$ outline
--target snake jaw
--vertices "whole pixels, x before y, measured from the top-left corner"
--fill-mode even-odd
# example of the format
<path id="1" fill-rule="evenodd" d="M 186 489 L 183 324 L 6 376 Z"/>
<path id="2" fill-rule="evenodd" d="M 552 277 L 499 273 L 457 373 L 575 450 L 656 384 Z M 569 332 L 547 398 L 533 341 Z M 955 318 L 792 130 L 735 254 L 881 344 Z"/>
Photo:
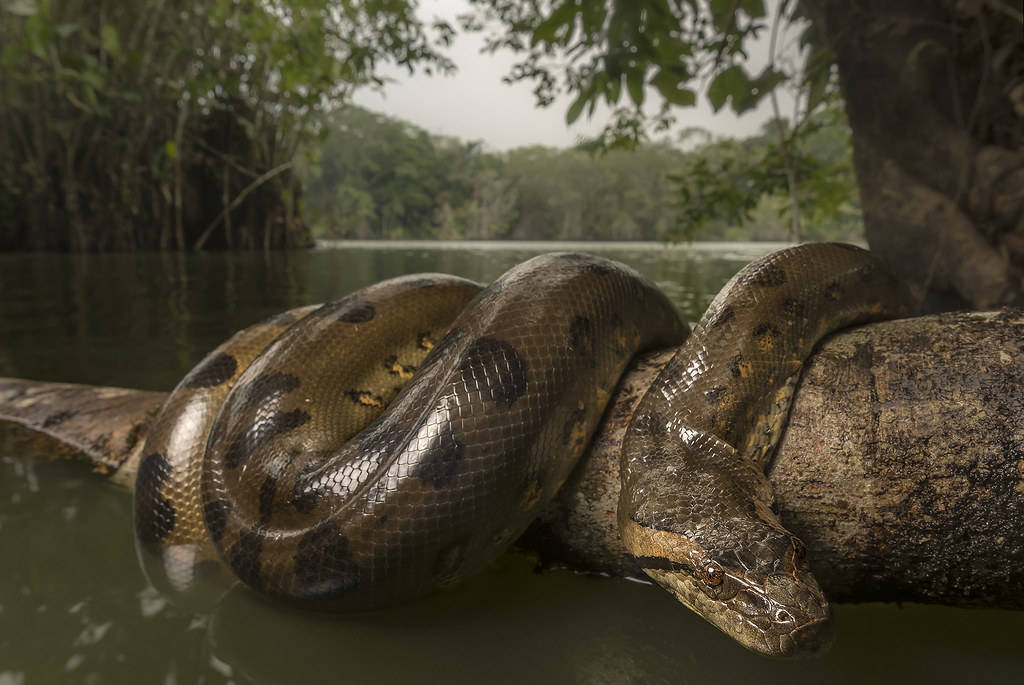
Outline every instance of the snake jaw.
<path id="1" fill-rule="evenodd" d="M 670 592 L 682 603 L 748 649 L 769 657 L 800 657 L 823 653 L 832 644 L 832 628 L 829 604 L 812 576 L 799 577 L 779 573 L 762 580 L 756 580 L 745 574 L 734 570 L 725 571 L 724 580 L 717 588 L 710 588 L 702 581 L 684 570 L 676 571 L 645 569 L 645 573 Z"/>
<path id="2" fill-rule="evenodd" d="M 824 651 L 831 645 L 831 621 L 829 604 L 806 562 L 802 543 L 776 522 L 732 522 L 731 536 L 719 525 L 717 543 L 680 531 L 659 530 L 627 519 L 620 528 L 625 544 L 634 552 L 645 573 L 685 605 L 745 647 L 766 656 L 781 657 L 807 656 Z M 742 547 L 738 542 L 757 538 L 760 544 Z M 721 545 L 722 541 L 731 539 L 733 544 Z"/>

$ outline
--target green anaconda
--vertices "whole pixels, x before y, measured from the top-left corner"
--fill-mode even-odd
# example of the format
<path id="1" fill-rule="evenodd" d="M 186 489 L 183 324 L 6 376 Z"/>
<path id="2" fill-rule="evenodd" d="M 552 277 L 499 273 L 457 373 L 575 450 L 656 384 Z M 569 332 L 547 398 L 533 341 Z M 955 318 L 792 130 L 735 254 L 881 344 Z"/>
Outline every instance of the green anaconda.
<path id="1" fill-rule="evenodd" d="M 742 269 L 719 294 L 691 336 L 666 297 L 627 266 L 582 254 L 553 254 L 534 258 L 512 269 L 486 288 L 460 278 L 429 273 L 384 281 L 327 304 L 294 310 L 243 330 L 212 352 L 181 381 L 154 422 L 143 452 L 135 490 L 135 529 L 142 550 L 158 557 L 170 586 L 187 585 L 198 561 L 219 557 L 245 584 L 263 593 L 318 607 L 360 609 L 401 602 L 450 585 L 482 569 L 512 543 L 557 491 L 588 444 L 620 375 L 638 352 L 684 343 L 638 406 L 622 449 L 621 537 L 647 574 L 704 617 L 751 649 L 774 656 L 813 652 L 828 644 L 829 606 L 808 568 L 801 542 L 779 523 L 764 470 L 782 430 L 801 366 L 821 337 L 846 325 L 903 315 L 908 309 L 900 284 L 865 250 L 846 245 L 812 244 L 777 252 Z"/>

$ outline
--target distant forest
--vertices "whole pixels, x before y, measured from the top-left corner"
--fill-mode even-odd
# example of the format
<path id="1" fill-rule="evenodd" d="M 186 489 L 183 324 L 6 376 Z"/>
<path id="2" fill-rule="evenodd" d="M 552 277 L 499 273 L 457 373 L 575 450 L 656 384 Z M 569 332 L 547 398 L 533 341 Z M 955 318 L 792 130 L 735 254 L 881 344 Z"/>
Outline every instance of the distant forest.
<path id="1" fill-rule="evenodd" d="M 849 130 L 838 106 L 828 110 L 803 141 L 802 153 L 815 171 L 800 190 L 812 196 L 803 202 L 803 236 L 792 236 L 787 194 L 758 192 L 757 188 L 779 186 L 756 176 L 763 170 L 779 166 L 761 161 L 777 153 L 775 123 L 766 124 L 761 133 L 743 140 L 713 139 L 704 131 L 691 132 L 688 148 L 667 141 L 602 152 L 533 146 L 502 152 L 488 151 L 482 143 L 436 136 L 408 122 L 353 106 L 335 113 L 329 120 L 329 132 L 314 162 L 305 167 L 304 215 L 316 238 L 337 239 L 653 240 L 849 240 L 862 238 L 861 214 L 850 161 Z"/>

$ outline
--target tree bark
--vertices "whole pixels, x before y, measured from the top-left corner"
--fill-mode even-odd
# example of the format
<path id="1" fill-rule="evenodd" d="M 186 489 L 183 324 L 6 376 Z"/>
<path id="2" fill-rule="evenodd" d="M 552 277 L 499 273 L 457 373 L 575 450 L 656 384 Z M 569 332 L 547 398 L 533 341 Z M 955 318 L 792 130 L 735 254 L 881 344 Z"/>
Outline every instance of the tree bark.
<path id="1" fill-rule="evenodd" d="M 834 51 L 854 144 L 854 164 L 861 193 L 867 242 L 902 277 L 912 284 L 927 309 L 934 311 L 966 305 L 980 309 L 1024 301 L 1024 105 L 1024 45 L 1020 3 L 1006 0 L 944 1 L 926 0 L 805 0 L 802 5 L 827 45 Z"/>
<path id="2" fill-rule="evenodd" d="M 880 323 L 848 330 L 832 337 L 816 350 L 800 381 L 787 428 L 769 472 L 782 522 L 803 540 L 822 587 L 837 601 L 897 600 L 1024 608 L 1024 401 L 1024 310 L 989 314 L 959 313 Z M 619 447 L 632 410 L 671 351 L 642 358 L 622 381 L 589 453 L 551 505 L 520 542 L 550 560 L 580 569 L 629 576 L 643 575 L 618 541 L 617 522 Z"/>
<path id="3" fill-rule="evenodd" d="M 897 600 L 1024 608 L 1024 392 L 1024 310 L 1007 310 L 996 313 L 959 313 L 880 323 L 844 331 L 828 339 L 816 350 L 801 379 L 787 429 L 769 473 L 783 522 L 805 542 L 814 569 L 829 596 L 841 601 Z M 520 545 L 538 552 L 543 560 L 583 570 L 638 577 L 642 575 L 618 540 L 616 513 L 619 488 L 618 449 L 632 410 L 658 371 L 672 354 L 671 350 L 641 358 L 621 382 L 589 452 L 553 502 L 520 541 Z M 0 417 L 42 432 L 77 449 L 102 470 L 116 467 L 127 484 L 146 429 L 166 395 L 159 393 L 0 378 Z"/>

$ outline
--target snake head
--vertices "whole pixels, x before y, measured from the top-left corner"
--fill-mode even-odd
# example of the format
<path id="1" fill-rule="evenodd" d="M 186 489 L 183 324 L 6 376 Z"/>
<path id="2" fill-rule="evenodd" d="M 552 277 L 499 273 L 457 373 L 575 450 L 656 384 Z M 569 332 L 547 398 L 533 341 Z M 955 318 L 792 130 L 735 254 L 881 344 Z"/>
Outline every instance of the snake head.
<path id="1" fill-rule="evenodd" d="M 718 526 L 713 542 L 702 544 L 699 535 L 654 529 L 631 522 L 629 536 L 651 553 L 636 557 L 645 573 L 684 604 L 747 648 L 767 656 L 780 657 L 808 656 L 825 651 L 832 643 L 832 629 L 829 603 L 806 563 L 803 543 L 783 529 L 770 526 L 758 531 L 750 530 L 752 521 L 733 521 L 727 523 L 728 533 Z M 749 541 L 741 547 L 721 543 L 731 539 Z"/>

